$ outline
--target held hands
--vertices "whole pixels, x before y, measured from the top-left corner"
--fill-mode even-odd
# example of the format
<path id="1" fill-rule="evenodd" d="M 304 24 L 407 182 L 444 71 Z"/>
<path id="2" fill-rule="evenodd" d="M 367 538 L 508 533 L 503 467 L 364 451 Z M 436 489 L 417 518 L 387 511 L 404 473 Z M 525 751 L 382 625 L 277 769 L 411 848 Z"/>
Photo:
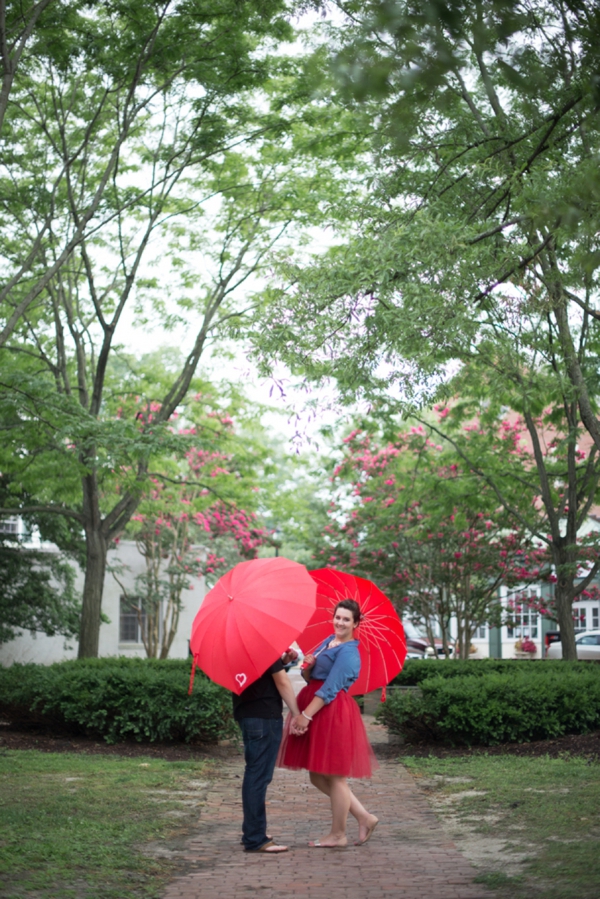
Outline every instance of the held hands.
<path id="1" fill-rule="evenodd" d="M 301 713 L 293 718 L 291 723 L 290 730 L 291 733 L 296 736 L 301 736 L 305 734 L 308 728 L 309 722 Z"/>

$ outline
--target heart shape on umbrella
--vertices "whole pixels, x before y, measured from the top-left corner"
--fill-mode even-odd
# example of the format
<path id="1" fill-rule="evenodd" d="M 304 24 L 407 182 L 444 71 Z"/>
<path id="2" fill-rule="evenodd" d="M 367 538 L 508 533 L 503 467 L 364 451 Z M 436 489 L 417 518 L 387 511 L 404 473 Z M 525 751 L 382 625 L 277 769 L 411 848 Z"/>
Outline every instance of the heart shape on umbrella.
<path id="1" fill-rule="evenodd" d="M 239 563 L 222 577 L 207 594 L 193 622 L 190 647 L 195 662 L 211 679 L 239 695 L 248 686 L 264 673 L 282 654 L 298 636 L 308 622 L 315 609 L 316 585 L 304 566 L 283 557 L 272 557 Z"/>

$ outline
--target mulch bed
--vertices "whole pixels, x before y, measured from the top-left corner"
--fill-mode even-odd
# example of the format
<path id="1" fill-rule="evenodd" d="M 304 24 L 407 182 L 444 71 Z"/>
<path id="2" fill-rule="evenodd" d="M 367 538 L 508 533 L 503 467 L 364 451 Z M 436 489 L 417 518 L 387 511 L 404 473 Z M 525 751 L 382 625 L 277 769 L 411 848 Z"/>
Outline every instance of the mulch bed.
<path id="1" fill-rule="evenodd" d="M 132 740 L 115 744 L 109 744 L 99 738 L 61 733 L 49 733 L 42 729 L 13 729 L 9 723 L 0 721 L 0 755 L 7 750 L 29 750 L 33 749 L 44 752 L 77 752 L 91 754 L 116 755 L 128 757 L 146 757 L 159 758 L 172 761 L 188 761 L 208 759 L 228 759 L 242 756 L 241 749 L 235 742 L 227 744 L 145 743 Z"/>
<path id="2" fill-rule="evenodd" d="M 509 755 L 537 757 L 548 756 L 553 758 L 566 757 L 582 757 L 591 761 L 600 761 L 600 730 L 589 734 L 567 735 L 548 740 L 543 740 L 526 743 L 506 743 L 495 746 L 479 747 L 447 747 L 439 744 L 425 743 L 402 744 L 394 747 L 390 745 L 382 747 L 387 753 L 394 748 L 394 757 L 410 756 L 425 757 L 433 756 L 441 758 L 481 754 L 492 755 Z"/>
<path id="3" fill-rule="evenodd" d="M 8 722 L 0 722 L 0 751 L 34 749 L 45 752 L 82 752 L 92 754 L 115 754 L 128 757 L 152 757 L 175 761 L 200 759 L 242 759 L 241 745 L 234 743 L 226 744 L 144 743 L 131 741 L 110 745 L 97 738 L 45 732 L 41 730 L 22 730 L 12 729 Z M 513 743 L 490 747 L 454 748 L 432 743 L 390 744 L 381 743 L 374 746 L 375 754 L 382 759 L 391 759 L 406 756 L 433 757 L 446 757 L 472 755 L 476 754 L 562 757 L 567 756 L 582 757 L 592 761 L 600 761 L 600 731 L 589 734 L 564 736 L 553 739 L 526 743 Z"/>

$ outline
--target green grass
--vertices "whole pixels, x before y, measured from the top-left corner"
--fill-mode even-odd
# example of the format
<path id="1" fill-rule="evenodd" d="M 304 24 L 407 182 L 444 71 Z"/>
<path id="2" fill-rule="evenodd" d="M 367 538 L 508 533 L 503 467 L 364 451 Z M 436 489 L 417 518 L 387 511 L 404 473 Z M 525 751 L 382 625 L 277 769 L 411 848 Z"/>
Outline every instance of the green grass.
<path id="1" fill-rule="evenodd" d="M 47 754 L 34 751 L 0 753 L 0 899 L 133 899 L 150 899 L 158 894 L 175 868 L 175 862 L 145 855 L 141 850 L 151 841 L 178 841 L 198 818 L 201 808 L 183 804 L 181 800 L 201 799 L 201 781 L 206 780 L 207 762 L 170 762 L 150 758 L 65 754 Z"/>
<path id="2" fill-rule="evenodd" d="M 493 862 L 484 862 L 476 881 L 494 890 L 497 899 L 531 899 L 534 895 L 547 899 L 599 899 L 600 889 L 600 765 L 580 758 L 529 758 L 478 755 L 444 759 L 402 758 L 403 762 L 431 794 L 431 798 L 443 818 L 450 812 L 456 816 L 460 825 L 469 828 L 471 835 L 506 840 L 506 845 Z M 521 853 L 521 862 L 515 870 L 511 864 Z"/>

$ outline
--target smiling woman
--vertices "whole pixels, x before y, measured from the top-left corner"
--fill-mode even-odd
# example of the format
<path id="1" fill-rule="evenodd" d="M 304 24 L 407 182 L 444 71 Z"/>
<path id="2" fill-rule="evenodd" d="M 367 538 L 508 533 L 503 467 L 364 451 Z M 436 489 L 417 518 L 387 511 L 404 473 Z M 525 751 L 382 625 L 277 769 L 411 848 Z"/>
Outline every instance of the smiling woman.
<path id="1" fill-rule="evenodd" d="M 333 634 L 325 639 L 314 653 L 304 657 L 303 675 L 308 682 L 298 697 L 299 715 L 288 719 L 277 763 L 281 767 L 309 770 L 311 782 L 331 800 L 332 822 L 330 831 L 323 839 L 312 841 L 309 846 L 319 848 L 339 848 L 347 845 L 346 826 L 348 812 L 355 817 L 359 826 L 358 845 L 369 840 L 378 822 L 377 818 L 366 810 L 354 795 L 347 784 L 347 777 L 368 778 L 376 764 L 357 705 L 347 691 L 360 674 L 360 657 L 354 631 L 360 621 L 360 609 L 356 600 L 344 599 L 335 606 L 333 617 Z"/>

